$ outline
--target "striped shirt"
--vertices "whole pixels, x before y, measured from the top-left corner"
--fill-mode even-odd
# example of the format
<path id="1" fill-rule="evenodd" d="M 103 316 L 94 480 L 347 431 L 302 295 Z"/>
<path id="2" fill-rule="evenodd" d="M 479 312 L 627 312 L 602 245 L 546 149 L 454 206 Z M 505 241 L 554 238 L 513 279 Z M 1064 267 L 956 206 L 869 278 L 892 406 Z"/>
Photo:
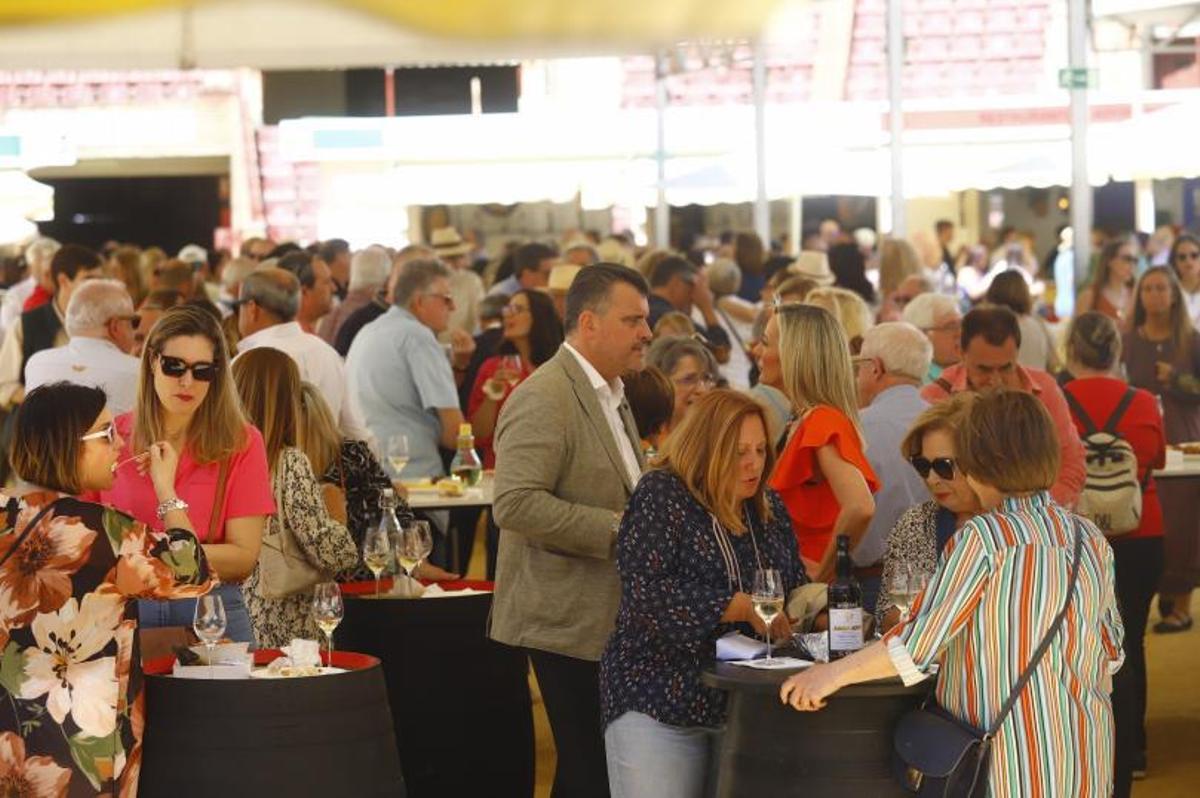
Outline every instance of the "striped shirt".
<path id="1" fill-rule="evenodd" d="M 921 681 L 934 661 L 941 662 L 936 693 L 939 704 L 960 720 L 984 731 L 992 722 L 1066 599 L 1073 553 L 1075 517 L 1042 492 L 1031 496 L 1005 498 L 997 509 L 972 519 L 947 545 L 926 590 L 914 605 L 912 620 L 889 631 L 885 638 L 891 658 L 906 685 Z M 1081 519 L 1084 537 L 1077 587 L 1062 626 L 994 740 L 989 789 L 991 796 L 1108 796 L 1112 791 L 1113 724 L 1110 696 L 1112 674 L 1121 666 L 1123 630 L 1114 594 L 1113 555 L 1107 542 L 1091 523 Z"/>

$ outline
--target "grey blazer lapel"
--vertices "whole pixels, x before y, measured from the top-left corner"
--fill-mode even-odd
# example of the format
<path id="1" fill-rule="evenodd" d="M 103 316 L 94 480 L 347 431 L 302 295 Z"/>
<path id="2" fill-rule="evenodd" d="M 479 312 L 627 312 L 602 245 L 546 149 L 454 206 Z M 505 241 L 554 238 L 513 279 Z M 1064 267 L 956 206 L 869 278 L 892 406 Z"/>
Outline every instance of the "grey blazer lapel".
<path id="1" fill-rule="evenodd" d="M 625 464 L 611 430 L 596 392 L 574 355 L 563 346 L 555 356 L 571 381 L 574 393 L 581 406 L 583 414 L 600 440 L 613 467 L 620 475 L 628 492 L 632 493 L 633 486 L 630 482 Z M 640 447 L 634 446 L 636 452 L 641 466 Z M 625 412 L 620 412 L 623 420 L 629 415 L 626 405 Z M 627 432 L 629 427 L 627 420 L 625 425 Z"/>

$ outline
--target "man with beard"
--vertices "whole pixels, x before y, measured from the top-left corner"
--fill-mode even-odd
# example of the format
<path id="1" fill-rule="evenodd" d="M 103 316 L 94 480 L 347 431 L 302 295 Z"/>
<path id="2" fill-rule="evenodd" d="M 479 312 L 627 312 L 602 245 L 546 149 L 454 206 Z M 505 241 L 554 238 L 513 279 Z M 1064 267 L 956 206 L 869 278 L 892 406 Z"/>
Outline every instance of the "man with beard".
<path id="1" fill-rule="evenodd" d="M 494 517 L 501 534 L 490 636 L 499 642 L 525 649 L 530 658 L 542 693 L 559 756 L 552 794 L 555 798 L 608 796 L 607 766 L 602 735 L 598 675 L 600 655 L 613 628 L 621 591 L 614 556 L 621 514 L 641 474 L 643 461 L 634 419 L 626 401 L 620 374 L 643 369 L 645 350 L 651 339 L 646 281 L 635 270 L 612 264 L 598 264 L 582 269 L 568 290 L 564 326 L 567 338 L 556 355 L 516 388 L 501 412 L 495 437 L 496 465 Z"/>

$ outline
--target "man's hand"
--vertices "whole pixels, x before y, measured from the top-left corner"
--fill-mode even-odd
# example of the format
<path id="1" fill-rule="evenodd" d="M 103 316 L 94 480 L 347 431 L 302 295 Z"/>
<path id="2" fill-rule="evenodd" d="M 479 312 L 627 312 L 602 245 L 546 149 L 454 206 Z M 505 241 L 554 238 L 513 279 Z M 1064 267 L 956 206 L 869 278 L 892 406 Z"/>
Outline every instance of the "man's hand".
<path id="1" fill-rule="evenodd" d="M 452 361 L 455 368 L 464 369 L 469 365 L 472 356 L 476 349 L 476 344 L 473 337 L 461 329 L 453 329 L 450 335 L 451 341 Z"/>

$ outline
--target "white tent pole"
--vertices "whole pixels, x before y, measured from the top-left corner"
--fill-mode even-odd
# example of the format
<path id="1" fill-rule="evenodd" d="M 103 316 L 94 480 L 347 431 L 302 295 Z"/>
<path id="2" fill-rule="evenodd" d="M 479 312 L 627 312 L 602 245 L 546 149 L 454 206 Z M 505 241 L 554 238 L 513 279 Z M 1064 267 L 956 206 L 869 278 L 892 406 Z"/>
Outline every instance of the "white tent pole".
<path id="1" fill-rule="evenodd" d="M 766 187 L 766 151 L 765 132 L 766 70 L 764 48 L 761 38 L 754 44 L 753 79 L 753 92 L 755 111 L 756 199 L 754 209 L 754 226 L 756 232 L 765 245 L 769 245 L 771 238 L 769 206 Z"/>
<path id="2" fill-rule="evenodd" d="M 656 101 L 657 147 L 656 153 L 657 169 L 657 203 L 655 211 L 654 240 L 656 248 L 669 248 L 669 208 L 666 195 L 666 138 L 665 115 L 668 100 L 666 81 L 667 59 L 661 50 L 656 56 Z"/>
<path id="3" fill-rule="evenodd" d="M 902 0 L 888 0 L 887 29 L 887 46 L 889 85 L 891 182 L 891 234 L 897 238 L 906 236 L 906 219 L 903 186 L 903 149 L 902 132 L 903 128 L 902 105 L 904 46 L 902 14 Z"/>
<path id="4" fill-rule="evenodd" d="M 1086 86 L 1077 83 L 1070 91 L 1071 142 L 1072 154 L 1072 180 L 1070 201 L 1075 277 L 1077 283 L 1085 279 L 1089 273 L 1092 218 L 1092 193 L 1088 177 L 1087 154 L 1088 100 Z M 1087 16 L 1088 0 L 1068 0 L 1069 61 L 1072 70 L 1085 69 L 1087 64 L 1087 39 L 1088 35 Z"/>

